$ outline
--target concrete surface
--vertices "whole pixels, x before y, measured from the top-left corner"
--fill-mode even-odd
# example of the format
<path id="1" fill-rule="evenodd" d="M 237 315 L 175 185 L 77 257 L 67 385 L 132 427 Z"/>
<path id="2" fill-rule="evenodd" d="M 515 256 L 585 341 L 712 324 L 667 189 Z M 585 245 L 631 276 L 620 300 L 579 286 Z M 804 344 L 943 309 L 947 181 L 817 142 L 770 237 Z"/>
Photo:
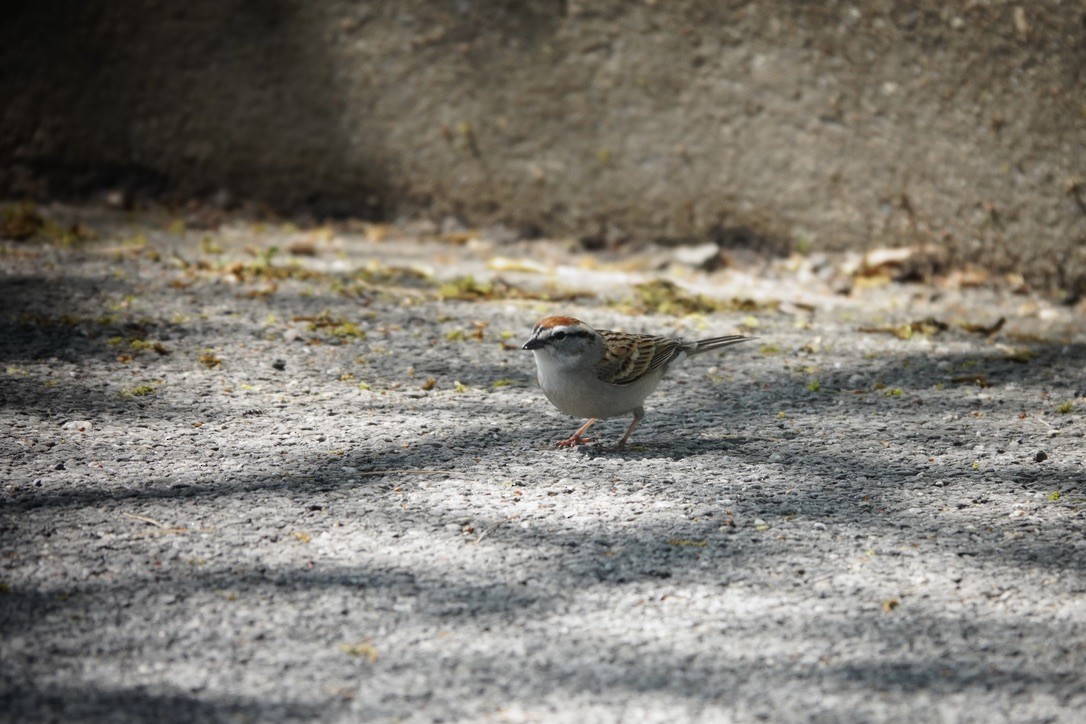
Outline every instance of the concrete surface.
<path id="1" fill-rule="evenodd" d="M 632 281 L 662 275 L 629 259 L 574 257 L 556 242 L 544 249 L 474 238 L 415 239 L 394 228 L 358 226 L 302 230 L 236 220 L 205 231 L 150 214 L 132 217 L 60 208 L 47 210 L 65 226 L 75 217 L 98 238 L 69 245 L 5 241 L 0 258 L 0 399 L 0 719 L 11 721 L 1077 721 L 1086 709 L 1086 380 L 1082 312 L 992 287 L 875 285 L 834 296 L 806 261 L 706 275 L 672 268 L 667 276 L 722 300 L 752 300 L 736 311 L 677 316 L 641 311 L 629 300 Z M 761 341 L 695 359 L 660 386 L 628 452 L 550 448 L 580 423 L 553 410 L 535 387 L 532 357 L 516 349 L 540 315 L 569 312 L 599 326 L 697 336 L 746 331 Z M 903 339 L 878 331 L 931 317 L 951 324 L 945 331 Z M 466 299 L 496 276 L 510 282 L 492 298 Z M 1007 323 L 988 337 L 960 324 L 992 325 L 1002 315 Z M 580 289 L 598 293 L 560 301 L 541 297 Z M 600 425 L 603 436 L 617 439 L 625 420 Z M 441 287 L 466 272 L 477 282 Z M 432 267 L 433 278 L 405 270 Z"/>

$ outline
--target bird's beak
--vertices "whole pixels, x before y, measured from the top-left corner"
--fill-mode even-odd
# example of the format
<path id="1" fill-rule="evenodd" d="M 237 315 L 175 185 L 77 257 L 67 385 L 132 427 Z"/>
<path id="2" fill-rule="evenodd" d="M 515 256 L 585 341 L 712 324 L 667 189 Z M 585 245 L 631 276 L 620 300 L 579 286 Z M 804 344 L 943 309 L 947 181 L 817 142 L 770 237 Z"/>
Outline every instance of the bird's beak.
<path id="1" fill-rule="evenodd" d="M 534 336 L 522 345 L 522 350 L 533 350 L 541 348 L 544 346 L 544 343 Z"/>

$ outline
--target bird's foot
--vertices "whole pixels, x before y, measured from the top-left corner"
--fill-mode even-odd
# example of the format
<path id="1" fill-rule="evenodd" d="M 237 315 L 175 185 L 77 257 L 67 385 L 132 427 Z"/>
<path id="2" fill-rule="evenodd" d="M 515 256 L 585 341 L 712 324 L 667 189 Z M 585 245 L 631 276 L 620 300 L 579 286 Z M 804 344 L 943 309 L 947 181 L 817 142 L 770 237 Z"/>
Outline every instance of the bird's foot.
<path id="1" fill-rule="evenodd" d="M 555 445 L 560 448 L 568 447 L 570 448 L 596 441 L 596 438 L 592 437 L 583 437 L 578 434 L 574 434 L 568 439 L 557 442 Z"/>

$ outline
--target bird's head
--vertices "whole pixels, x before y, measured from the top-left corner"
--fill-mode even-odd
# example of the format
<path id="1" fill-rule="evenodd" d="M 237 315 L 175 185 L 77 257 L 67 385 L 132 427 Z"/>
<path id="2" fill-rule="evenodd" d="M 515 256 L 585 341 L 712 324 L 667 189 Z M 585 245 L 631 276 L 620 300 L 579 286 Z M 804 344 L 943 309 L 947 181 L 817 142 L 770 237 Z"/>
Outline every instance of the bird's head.
<path id="1" fill-rule="evenodd" d="M 588 325 L 574 318 L 566 316 L 550 316 L 541 320 L 535 327 L 530 338 L 523 344 L 522 349 L 529 350 L 555 357 L 580 357 L 591 347 L 600 344 L 600 334 Z"/>

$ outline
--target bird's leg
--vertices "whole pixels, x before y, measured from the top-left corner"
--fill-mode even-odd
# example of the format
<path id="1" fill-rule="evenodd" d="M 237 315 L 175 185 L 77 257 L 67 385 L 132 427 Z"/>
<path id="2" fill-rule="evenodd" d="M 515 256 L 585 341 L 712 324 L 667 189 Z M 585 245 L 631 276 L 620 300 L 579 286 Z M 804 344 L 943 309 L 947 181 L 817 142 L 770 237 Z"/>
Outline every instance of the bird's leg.
<path id="1" fill-rule="evenodd" d="M 644 416 L 643 409 L 635 410 L 633 419 L 628 429 L 616 446 L 615 449 L 622 449 L 626 443 L 633 431 Z"/>
<path id="2" fill-rule="evenodd" d="M 583 438 L 582 435 L 587 431 L 589 427 L 598 420 L 595 418 L 590 418 L 587 422 L 576 431 L 570 438 L 556 443 L 556 447 L 573 447 L 579 445 L 586 444 L 595 440 L 595 438 Z"/>

